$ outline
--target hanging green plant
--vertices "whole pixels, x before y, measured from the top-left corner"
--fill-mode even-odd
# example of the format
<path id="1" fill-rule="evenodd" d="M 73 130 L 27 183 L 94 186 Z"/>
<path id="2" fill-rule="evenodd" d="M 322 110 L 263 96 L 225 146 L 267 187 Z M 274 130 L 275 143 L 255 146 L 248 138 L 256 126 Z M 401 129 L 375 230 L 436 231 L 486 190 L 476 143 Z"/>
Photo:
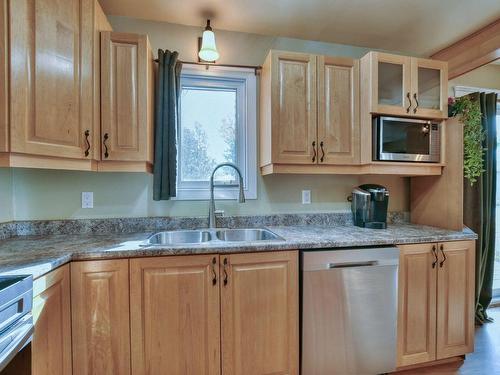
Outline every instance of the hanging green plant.
<path id="1" fill-rule="evenodd" d="M 486 134 L 482 127 L 482 117 L 480 105 L 478 100 L 473 100 L 468 96 L 462 96 L 451 102 L 451 116 L 459 116 L 460 121 L 464 124 L 464 175 L 469 181 L 473 185 L 484 171 L 483 164 L 483 157 L 485 150 L 483 146 L 483 142 Z"/>

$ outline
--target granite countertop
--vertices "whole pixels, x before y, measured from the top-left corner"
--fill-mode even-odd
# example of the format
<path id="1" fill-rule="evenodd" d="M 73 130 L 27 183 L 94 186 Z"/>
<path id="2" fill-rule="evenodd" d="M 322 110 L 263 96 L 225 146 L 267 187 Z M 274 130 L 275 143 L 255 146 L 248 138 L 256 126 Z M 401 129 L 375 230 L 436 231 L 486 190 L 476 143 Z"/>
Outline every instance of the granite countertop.
<path id="1" fill-rule="evenodd" d="M 476 239 L 478 237 L 471 231 L 466 229 L 462 232 L 452 231 L 425 226 L 403 223 L 390 224 L 386 230 L 368 229 L 347 225 L 322 226 L 318 225 L 296 226 L 268 226 L 267 228 L 282 237 L 285 240 L 256 242 L 211 242 L 193 245 L 144 247 L 140 245 L 153 233 L 148 232 L 129 234 L 116 233 L 106 234 L 74 234 L 35 236 L 21 236 L 0 241 L 0 274 L 31 274 L 36 278 L 72 260 L 82 260 L 191 254 L 248 252 L 299 249 L 339 248 L 345 247 L 383 245 Z"/>

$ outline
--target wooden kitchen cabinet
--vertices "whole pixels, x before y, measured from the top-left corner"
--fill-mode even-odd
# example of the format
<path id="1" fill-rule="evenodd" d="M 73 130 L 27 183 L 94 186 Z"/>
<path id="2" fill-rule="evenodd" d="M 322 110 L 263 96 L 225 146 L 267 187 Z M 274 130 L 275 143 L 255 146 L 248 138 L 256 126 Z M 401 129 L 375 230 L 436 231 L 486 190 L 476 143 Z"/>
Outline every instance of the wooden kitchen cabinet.
<path id="1" fill-rule="evenodd" d="M 154 59 L 147 35 L 110 32 L 101 32 L 101 39 L 101 104 L 101 161 L 99 165 L 99 170 L 106 171 L 152 171 L 153 155 L 153 128 L 154 94 L 153 69 Z"/>
<path id="2" fill-rule="evenodd" d="M 97 110 L 95 80 L 100 74 L 93 58 L 95 44 L 100 42 L 96 38 L 96 31 L 99 26 L 96 20 L 105 17 L 97 0 L 70 0 L 66 1 L 44 0 L 2 1 L 2 22 L 0 34 L 3 52 L 0 73 L 0 108 L 4 108 L 0 122 L 0 166 L 88 170 L 96 170 L 94 139 L 96 135 L 95 114 Z M 10 65 L 10 72 L 6 73 L 5 64 Z"/>
<path id="3" fill-rule="evenodd" d="M 290 173 L 298 171 L 302 173 L 318 173 L 318 165 L 345 165 L 359 164 L 359 70 L 358 61 L 350 58 L 338 58 L 271 50 L 263 66 L 261 81 L 261 119 L 260 166 L 263 174 L 276 173 Z"/>
<path id="4" fill-rule="evenodd" d="M 221 286 L 222 336 L 222 373 L 244 375 L 298 374 L 299 343 L 298 332 L 298 278 L 297 251 L 284 252 L 243 254 L 233 254 L 221 257 L 221 274 L 223 278 Z"/>
<path id="5" fill-rule="evenodd" d="M 398 341 L 397 366 L 404 366 L 436 360 L 436 310 L 437 268 L 436 257 L 438 245 L 433 243 L 420 244 L 404 245 L 399 246 L 400 254 L 398 296 L 399 305 L 398 322 Z"/>
<path id="6" fill-rule="evenodd" d="M 34 331 L 31 347 L 32 355 L 32 375 L 66 375 L 72 373 L 71 350 L 71 317 L 70 294 L 70 270 L 69 265 L 65 265 L 35 280 L 33 284 L 33 309 Z"/>
<path id="7" fill-rule="evenodd" d="M 474 327 L 474 293 L 475 241 L 457 241 L 453 242 L 400 245 L 399 292 L 398 332 L 398 366 L 402 367 L 466 354 L 473 351 Z"/>
<path id="8" fill-rule="evenodd" d="M 338 58 L 322 56 L 318 56 L 317 60 L 318 74 L 318 164 L 340 164 L 344 165 L 359 164 L 360 160 L 359 105 L 359 61 L 348 58 Z"/>
<path id="9" fill-rule="evenodd" d="M 441 256 L 438 273 L 437 308 L 437 359 L 450 357 L 472 352 L 474 347 L 474 314 L 475 308 L 474 304 L 475 288 L 475 241 L 458 241 L 438 244 Z"/>
<path id="10" fill-rule="evenodd" d="M 130 259 L 130 286 L 132 371 L 132 375 L 176 374 L 209 375 L 220 374 L 220 313 L 219 272 L 218 255 L 192 255 L 188 256 L 178 256 Z"/>
<path id="11" fill-rule="evenodd" d="M 316 55 L 293 53 L 271 50 L 263 66 L 261 81 L 261 166 L 273 163 L 296 164 L 317 164 L 317 78 Z"/>
<path id="12" fill-rule="evenodd" d="M 361 59 L 361 90 L 364 94 L 362 112 L 368 112 L 374 114 L 418 117 L 436 119 L 444 119 L 448 118 L 447 107 L 447 84 L 448 78 L 447 63 L 435 60 L 416 58 L 371 51 Z"/>
<path id="13" fill-rule="evenodd" d="M 72 325 L 73 343 L 73 375 L 90 374 L 109 375 L 118 374 L 123 375 L 130 374 L 130 346 L 129 283 L 129 262 L 127 258 L 117 260 L 105 260 L 78 262 L 72 262 L 71 267 Z"/>

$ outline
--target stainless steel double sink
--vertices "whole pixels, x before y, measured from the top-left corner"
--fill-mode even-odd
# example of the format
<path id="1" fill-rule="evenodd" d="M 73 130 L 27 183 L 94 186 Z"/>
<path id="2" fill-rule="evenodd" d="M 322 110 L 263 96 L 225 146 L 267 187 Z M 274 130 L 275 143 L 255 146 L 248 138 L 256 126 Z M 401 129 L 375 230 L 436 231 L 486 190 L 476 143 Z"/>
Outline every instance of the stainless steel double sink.
<path id="1" fill-rule="evenodd" d="M 156 233 L 147 239 L 144 244 L 145 246 L 180 245 L 189 245 L 198 244 L 216 241 L 227 242 L 251 242 L 262 241 L 279 240 L 284 241 L 284 239 L 271 231 L 264 228 L 219 229 L 215 229 L 183 230 L 167 231 Z"/>

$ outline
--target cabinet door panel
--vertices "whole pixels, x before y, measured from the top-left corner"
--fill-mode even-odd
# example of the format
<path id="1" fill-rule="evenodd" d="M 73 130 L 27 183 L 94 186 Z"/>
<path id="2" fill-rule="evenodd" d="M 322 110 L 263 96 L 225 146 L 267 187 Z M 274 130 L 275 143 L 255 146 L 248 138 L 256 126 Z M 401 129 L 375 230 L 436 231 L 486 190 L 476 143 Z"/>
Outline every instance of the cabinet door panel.
<path id="1" fill-rule="evenodd" d="M 35 1 L 19 0 L 10 2 L 10 16 L 11 32 L 10 36 L 11 56 L 10 108 L 11 116 L 11 151 L 39 155 L 85 159 L 85 130 L 92 130 L 92 54 L 93 5 L 91 0 L 39 0 Z"/>
<path id="2" fill-rule="evenodd" d="M 132 371 L 134 375 L 176 374 L 197 375 L 211 375 L 220 373 L 220 329 L 218 256 L 210 255 L 177 256 L 158 258 L 131 259 L 131 285 Z"/>
<path id="3" fill-rule="evenodd" d="M 66 265 L 34 281 L 33 290 L 34 299 L 33 306 L 34 332 L 32 342 L 32 375 L 64 375 L 71 374 L 72 369 L 71 356 L 70 276 L 69 266 Z"/>
<path id="4" fill-rule="evenodd" d="M 109 375 L 116 374 L 125 375 L 130 373 L 130 339 L 129 316 L 129 289 L 128 260 L 111 260 L 76 262 L 71 263 L 72 292 L 73 362 L 74 374 L 96 374 Z"/>
<path id="5" fill-rule="evenodd" d="M 399 245 L 400 250 L 399 283 L 398 342 L 398 366 L 404 366 L 436 360 L 436 290 L 437 264 L 433 269 L 432 265 L 436 259 L 432 252 L 437 250 L 436 244 Z"/>
<path id="6" fill-rule="evenodd" d="M 372 93 L 371 91 L 372 103 L 371 112 L 376 113 L 398 115 L 409 115 L 410 100 L 407 96 L 411 96 L 411 58 L 403 56 L 386 54 L 384 53 L 372 52 L 371 61 Z"/>
<path id="7" fill-rule="evenodd" d="M 253 375 L 298 374 L 298 293 L 297 252 L 241 254 L 234 254 L 220 259 L 228 259 L 225 269 L 228 274 L 228 284 L 221 286 L 222 336 L 222 358 L 223 374 Z M 221 260 L 221 267 L 225 266 Z"/>
<path id="8" fill-rule="evenodd" d="M 102 32 L 101 39 L 102 111 L 101 134 L 103 143 L 101 160 L 122 161 L 151 161 L 148 144 L 150 140 L 150 123 L 148 103 L 151 99 L 148 84 L 150 69 L 147 36 L 142 35 L 108 32 Z M 107 134 L 108 140 L 104 140 Z"/>
<path id="9" fill-rule="evenodd" d="M 438 118 L 447 118 L 448 114 L 447 101 L 447 90 L 448 78 L 447 63 L 439 61 L 426 59 L 412 58 L 412 99 L 414 102 L 411 112 L 412 116 Z"/>
<path id="10" fill-rule="evenodd" d="M 359 61 L 345 58 L 333 58 L 318 56 L 318 120 L 319 164 L 359 164 Z"/>
<path id="11" fill-rule="evenodd" d="M 437 359 L 445 358 L 465 354 L 473 351 L 474 343 L 474 305 L 475 241 L 458 241 L 439 244 L 441 260 L 444 252 L 446 259 L 439 268 L 438 273 L 437 316 Z"/>
<path id="12" fill-rule="evenodd" d="M 313 164 L 317 162 L 317 158 L 313 161 L 312 157 L 317 145 L 317 118 L 316 113 L 317 109 L 316 92 L 316 56 L 310 55 L 278 52 L 273 54 L 272 71 L 272 119 L 273 125 L 272 134 L 273 162 L 280 163 L 307 164 Z"/>

